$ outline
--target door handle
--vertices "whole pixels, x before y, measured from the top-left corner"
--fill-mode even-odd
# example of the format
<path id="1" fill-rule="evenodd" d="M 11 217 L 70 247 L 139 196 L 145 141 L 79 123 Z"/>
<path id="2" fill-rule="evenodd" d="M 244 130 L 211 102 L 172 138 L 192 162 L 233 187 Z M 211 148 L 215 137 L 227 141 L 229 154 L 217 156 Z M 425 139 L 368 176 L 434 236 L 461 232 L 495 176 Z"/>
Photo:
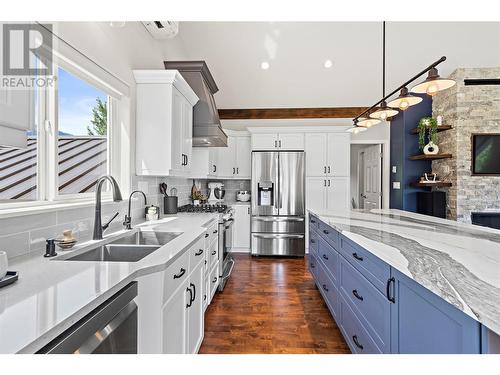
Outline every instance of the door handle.
<path id="1" fill-rule="evenodd" d="M 233 166 L 233 176 L 235 173 L 235 168 Z"/>
<path id="2" fill-rule="evenodd" d="M 327 185 L 327 183 L 325 179 L 324 181 L 324 187 L 328 186 Z"/>
<path id="3" fill-rule="evenodd" d="M 286 234 L 275 234 L 269 235 L 257 234 L 252 235 L 256 238 L 268 239 L 272 239 L 291 238 L 299 239 L 304 238 L 304 235 Z"/>
<path id="4" fill-rule="evenodd" d="M 216 166 L 214 163 L 213 167 L 213 171 L 215 174 L 216 170 Z"/>
<path id="5" fill-rule="evenodd" d="M 236 174 L 239 174 L 239 167 L 237 167 L 236 170 Z"/>
<path id="6" fill-rule="evenodd" d="M 186 161 L 186 165 L 185 163 L 186 167 L 189 163 L 189 160 L 188 155 L 185 155 Z"/>
<path id="7" fill-rule="evenodd" d="M 247 208 L 248 214 L 250 214 L 250 207 Z"/>
<path id="8" fill-rule="evenodd" d="M 185 165 L 184 162 L 185 164 L 184 154 L 181 154 L 182 160 L 181 165 L 184 166 Z"/>
<path id="9" fill-rule="evenodd" d="M 395 279 L 396 278 L 392 277 L 388 279 L 386 286 L 386 294 L 387 298 L 390 302 L 395 303 Z M 391 284 L 393 284 L 393 293 L 391 296 L 390 290 L 391 288 Z"/>
<path id="10" fill-rule="evenodd" d="M 183 268 L 181 268 L 179 273 L 178 274 L 174 274 L 173 278 L 176 279 L 181 278 L 186 272 L 187 271 Z"/>
<path id="11" fill-rule="evenodd" d="M 355 288 L 352 292 L 352 293 L 355 297 L 361 301 L 363 301 L 364 298 L 360 295 L 359 294 L 357 290 Z"/>
<path id="12" fill-rule="evenodd" d="M 190 303 L 186 304 L 186 308 L 188 308 L 192 306 L 193 299 L 193 295 L 192 291 L 190 287 L 186 288 L 186 291 L 189 292 L 190 296 L 189 298 L 189 302 Z"/>

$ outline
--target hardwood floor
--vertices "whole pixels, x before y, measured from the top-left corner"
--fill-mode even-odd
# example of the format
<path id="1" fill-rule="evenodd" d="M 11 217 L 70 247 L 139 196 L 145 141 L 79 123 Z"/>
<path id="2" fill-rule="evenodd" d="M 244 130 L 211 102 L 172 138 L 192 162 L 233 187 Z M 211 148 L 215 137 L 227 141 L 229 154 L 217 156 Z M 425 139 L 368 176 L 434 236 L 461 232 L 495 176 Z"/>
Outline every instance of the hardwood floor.
<path id="1" fill-rule="evenodd" d="M 350 353 L 349 349 L 328 310 L 307 268 L 307 259 L 253 257 L 237 253 L 233 274 L 222 293 L 217 293 L 207 311 L 205 319 L 205 337 L 199 353 L 223 354 L 232 353 Z"/>

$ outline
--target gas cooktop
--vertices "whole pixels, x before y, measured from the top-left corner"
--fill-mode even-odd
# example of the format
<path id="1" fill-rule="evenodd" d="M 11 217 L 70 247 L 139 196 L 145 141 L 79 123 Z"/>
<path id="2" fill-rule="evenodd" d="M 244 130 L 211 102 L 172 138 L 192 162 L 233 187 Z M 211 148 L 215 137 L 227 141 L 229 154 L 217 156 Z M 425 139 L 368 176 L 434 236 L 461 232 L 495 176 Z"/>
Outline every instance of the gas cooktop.
<path id="1" fill-rule="evenodd" d="M 187 204 L 179 207 L 177 212 L 198 213 L 224 213 L 228 211 L 228 206 L 223 204 L 206 204 L 198 205 L 196 206 L 191 204 Z"/>

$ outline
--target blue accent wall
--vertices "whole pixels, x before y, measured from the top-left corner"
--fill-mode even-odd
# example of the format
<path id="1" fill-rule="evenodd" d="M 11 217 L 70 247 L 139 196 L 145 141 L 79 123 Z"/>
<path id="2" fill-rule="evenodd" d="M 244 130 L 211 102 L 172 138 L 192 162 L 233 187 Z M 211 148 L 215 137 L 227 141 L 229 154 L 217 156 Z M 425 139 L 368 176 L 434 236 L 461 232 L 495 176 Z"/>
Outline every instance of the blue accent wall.
<path id="1" fill-rule="evenodd" d="M 409 160 L 409 157 L 420 153 L 418 142 L 418 135 L 409 133 L 412 129 L 417 127 L 419 120 L 423 117 L 427 117 L 432 116 L 432 98 L 426 95 L 422 95 L 423 101 L 419 104 L 411 107 L 405 111 L 400 111 L 400 113 L 392 119 L 391 124 L 390 145 L 391 159 L 390 188 L 390 207 L 392 208 L 415 212 L 417 209 L 417 192 L 424 191 L 420 188 L 413 188 L 409 184 L 416 181 L 426 172 L 431 172 L 431 161 L 426 160 L 416 161 Z M 393 189 L 393 182 L 400 181 L 401 189 Z M 392 166 L 396 166 L 398 172 L 392 173 Z"/>

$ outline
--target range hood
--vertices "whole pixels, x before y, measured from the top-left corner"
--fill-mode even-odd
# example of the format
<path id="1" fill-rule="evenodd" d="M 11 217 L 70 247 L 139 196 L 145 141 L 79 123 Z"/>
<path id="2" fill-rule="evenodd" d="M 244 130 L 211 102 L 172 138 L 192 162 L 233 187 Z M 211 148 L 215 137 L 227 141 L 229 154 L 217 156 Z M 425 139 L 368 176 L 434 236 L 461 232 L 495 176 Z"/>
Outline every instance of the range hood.
<path id="1" fill-rule="evenodd" d="M 217 86 L 205 62 L 206 61 L 164 61 L 165 68 L 168 69 L 178 70 L 197 95 L 199 99 L 193 110 L 193 146 L 198 147 L 227 147 L 227 136 L 222 129 L 218 113 L 213 96 L 218 90 Z"/>

